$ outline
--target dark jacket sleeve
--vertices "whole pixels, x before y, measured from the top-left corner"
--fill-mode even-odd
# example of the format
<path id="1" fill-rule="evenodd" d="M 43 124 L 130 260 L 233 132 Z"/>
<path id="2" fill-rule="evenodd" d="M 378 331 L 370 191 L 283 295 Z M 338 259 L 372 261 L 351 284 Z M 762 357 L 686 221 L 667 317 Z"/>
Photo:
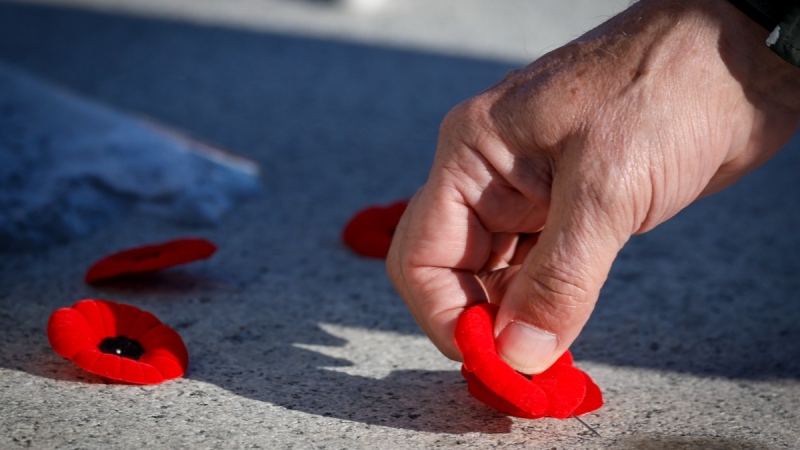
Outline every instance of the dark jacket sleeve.
<path id="1" fill-rule="evenodd" d="M 771 32 L 766 41 L 766 45 L 785 60 L 795 66 L 800 68 L 800 1 L 774 0 L 728 0 L 736 7 L 753 20 Z"/>

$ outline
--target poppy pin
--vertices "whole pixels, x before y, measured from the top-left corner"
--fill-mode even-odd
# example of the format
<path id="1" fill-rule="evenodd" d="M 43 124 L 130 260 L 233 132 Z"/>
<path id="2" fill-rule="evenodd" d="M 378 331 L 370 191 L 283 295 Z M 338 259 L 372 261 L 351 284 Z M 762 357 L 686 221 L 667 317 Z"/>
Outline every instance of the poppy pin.
<path id="1" fill-rule="evenodd" d="M 475 398 L 500 412 L 514 416 L 533 419 L 547 416 L 562 419 L 587 413 L 600 408 L 603 403 L 602 394 L 599 388 L 587 374 L 574 366 L 571 354 L 568 350 L 547 370 L 530 378 L 517 372 L 503 360 L 496 351 L 493 328 L 498 306 L 490 303 L 482 303 L 467 308 L 459 317 L 456 328 L 455 341 L 463 356 L 462 374 L 467 381 L 469 393 Z"/>
<path id="2" fill-rule="evenodd" d="M 151 272 L 191 262 L 208 258 L 216 252 L 216 246 L 208 240 L 197 238 L 181 238 L 162 243 L 132 248 L 117 252 L 104 257 L 97 261 L 90 267 L 85 275 L 85 282 L 90 283 L 95 283 L 112 278 L 121 276 Z"/>
<path id="3" fill-rule="evenodd" d="M 156 384 L 183 376 L 188 366 L 188 353 L 183 341 L 177 332 L 164 324 L 152 314 L 130 305 L 103 300 L 88 299 L 79 301 L 70 307 L 59 309 L 52 313 L 48 322 L 47 331 L 49 342 L 56 353 L 71 360 L 79 367 L 91 373 L 113 380 L 135 384 Z"/>
<path id="4" fill-rule="evenodd" d="M 377 258 L 386 258 L 392 241 L 393 235 L 400 219 L 408 205 L 408 200 L 401 200 L 385 206 L 369 206 L 357 212 L 349 221 L 344 228 L 342 236 L 343 242 L 356 253 L 363 256 Z"/>

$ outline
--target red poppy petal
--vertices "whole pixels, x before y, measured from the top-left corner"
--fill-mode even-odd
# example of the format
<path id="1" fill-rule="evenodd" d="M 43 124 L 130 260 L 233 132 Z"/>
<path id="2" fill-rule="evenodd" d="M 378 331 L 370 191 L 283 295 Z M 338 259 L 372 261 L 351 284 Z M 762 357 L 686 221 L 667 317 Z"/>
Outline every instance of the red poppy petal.
<path id="1" fill-rule="evenodd" d="M 409 200 L 401 200 L 393 203 L 386 207 L 385 213 L 383 217 L 384 222 L 384 226 L 388 227 L 392 230 L 396 229 L 397 226 L 400 220 L 408 206 Z"/>
<path id="2" fill-rule="evenodd" d="M 99 337 L 113 336 L 117 334 L 117 322 L 113 302 L 108 302 L 100 300 L 82 300 L 73 305 L 72 308 L 78 311 L 83 315 Z"/>
<path id="3" fill-rule="evenodd" d="M 553 366 L 560 366 L 562 365 L 571 366 L 574 364 L 574 360 L 572 355 L 570 351 L 565 351 L 553 364 Z"/>
<path id="4" fill-rule="evenodd" d="M 475 375 L 468 371 L 462 366 L 461 374 L 467 380 L 469 393 L 476 399 L 502 413 L 518 417 L 533 419 L 544 417 L 544 408 L 547 404 L 546 394 L 542 391 L 541 394 L 541 411 L 536 414 L 519 408 L 506 400 L 484 385 Z"/>
<path id="5" fill-rule="evenodd" d="M 49 341 L 55 352 L 61 356 L 68 358 L 72 358 L 83 349 L 89 347 L 98 345 L 99 339 L 95 334 L 94 330 L 86 319 L 83 314 L 76 310 L 71 308 L 61 308 L 53 313 L 48 321 L 47 332 Z"/>
<path id="6" fill-rule="evenodd" d="M 597 384 L 593 381 L 589 375 L 584 373 L 586 380 L 586 393 L 582 402 L 573 412 L 574 415 L 582 415 L 599 409 L 603 404 L 603 398 L 602 393 Z"/>
<path id="7" fill-rule="evenodd" d="M 363 256 L 378 258 L 385 258 L 388 252 L 392 239 L 392 227 L 386 227 L 383 223 L 382 216 L 384 212 L 383 208 L 372 207 L 364 210 L 356 214 L 346 226 L 343 232 L 343 241 L 353 250 L 357 253 Z"/>
<path id="8" fill-rule="evenodd" d="M 141 382 L 138 384 L 156 384 L 176 378 L 182 376 L 185 371 L 179 375 L 168 377 L 164 376 L 156 367 L 149 363 L 143 363 L 140 359 L 140 366 L 143 372 Z"/>
<path id="9" fill-rule="evenodd" d="M 561 419 L 566 418 L 572 415 L 574 410 L 581 404 L 585 396 L 586 390 L 585 375 L 580 369 L 576 368 L 570 364 L 555 364 L 545 371 L 533 377 L 533 381 L 547 393 L 549 404 L 547 415 L 552 417 Z"/>
<path id="10" fill-rule="evenodd" d="M 179 334 L 172 329 L 164 325 L 152 329 L 140 337 L 139 341 L 147 351 L 144 356 L 152 355 L 162 357 L 167 352 L 185 370 L 188 365 L 188 354 L 184 343 Z"/>
<path id="11" fill-rule="evenodd" d="M 162 381 L 164 381 L 180 377 L 184 375 L 186 371 L 186 366 L 176 359 L 174 354 L 168 351 L 162 350 L 157 350 L 143 357 L 140 362 L 147 364 L 154 368 L 159 374 Z"/>
<path id="12" fill-rule="evenodd" d="M 130 305 L 122 304 L 117 304 L 117 313 L 118 321 L 116 334 L 137 340 L 149 330 L 162 325 L 159 319 L 151 313 L 139 309 Z"/>
<path id="13" fill-rule="evenodd" d="M 129 377 L 123 376 L 122 367 L 122 358 L 118 356 L 109 354 L 101 353 L 101 357 L 94 362 L 93 372 L 104 377 L 119 380 L 127 381 Z"/>
<path id="14" fill-rule="evenodd" d="M 388 254 L 391 244 L 392 238 L 383 234 L 365 231 L 357 236 L 350 238 L 345 238 L 345 242 L 359 255 L 374 258 L 385 258 Z"/>
<path id="15" fill-rule="evenodd" d="M 193 238 L 175 239 L 174 240 L 158 245 L 159 256 L 148 258 L 140 258 L 137 265 L 137 270 L 143 272 L 163 269 L 164 268 L 187 263 L 193 261 L 208 258 L 216 252 L 217 248 L 213 243 L 204 239 Z"/>
<path id="16" fill-rule="evenodd" d="M 345 226 L 342 236 L 343 241 L 355 252 L 363 256 L 378 258 L 386 258 L 393 238 L 394 231 L 408 204 L 405 199 L 386 206 L 374 206 L 368 207 L 356 213 Z"/>
<path id="17" fill-rule="evenodd" d="M 455 341 L 463 356 L 462 372 L 467 380 L 470 393 L 477 399 L 502 412 L 520 417 L 535 418 L 545 416 L 566 418 L 578 411 L 584 413 L 599 408 L 602 404 L 602 395 L 599 389 L 584 372 L 574 366 L 571 354 L 568 350 L 546 371 L 529 379 L 513 370 L 497 353 L 494 340 L 493 325 L 498 309 L 497 305 L 483 303 L 467 308 L 460 316 L 456 326 Z"/>
<path id="18" fill-rule="evenodd" d="M 121 357 L 116 357 L 119 364 L 117 374 L 120 378 L 110 377 L 118 380 L 136 384 L 145 384 L 143 378 L 144 373 L 143 366 L 146 366 L 138 361 Z M 106 355 L 110 357 L 115 355 Z"/>
<path id="19" fill-rule="evenodd" d="M 547 398 L 539 387 L 517 372 L 501 359 L 496 350 L 494 341 L 493 328 L 494 318 L 497 311 L 497 306 L 489 303 L 483 303 L 466 309 L 461 315 L 457 323 L 455 338 L 456 344 L 462 353 L 464 367 L 473 374 L 489 389 L 510 403 L 532 415 L 540 415 L 546 412 L 548 407 Z"/>
<path id="20" fill-rule="evenodd" d="M 132 248 L 111 254 L 95 262 L 88 270 L 85 276 L 85 282 L 92 283 L 122 275 L 154 271 L 194 261 L 208 258 L 216 252 L 216 246 L 208 240 L 196 238 L 183 238 L 161 243 Z"/>
<path id="21" fill-rule="evenodd" d="M 118 267 L 120 266 L 110 261 L 102 260 L 98 260 L 88 269 L 84 277 L 84 281 L 87 283 L 92 283 L 117 276 L 124 273 L 129 273 L 129 270 L 127 266 L 123 267 Z"/>
<path id="22" fill-rule="evenodd" d="M 71 359 L 77 366 L 87 371 L 95 374 L 102 375 L 95 370 L 97 363 L 102 357 L 104 354 L 95 348 L 87 348 L 74 355 Z"/>

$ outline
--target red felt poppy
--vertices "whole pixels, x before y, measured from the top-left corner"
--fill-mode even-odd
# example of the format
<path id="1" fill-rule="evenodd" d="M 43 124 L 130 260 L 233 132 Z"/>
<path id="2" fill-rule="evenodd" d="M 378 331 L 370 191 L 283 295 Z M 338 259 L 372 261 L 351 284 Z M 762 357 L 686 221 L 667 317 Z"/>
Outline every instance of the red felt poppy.
<path id="1" fill-rule="evenodd" d="M 390 247 L 395 229 L 408 204 L 408 200 L 401 200 L 386 206 L 371 206 L 363 209 L 355 214 L 345 226 L 342 237 L 345 244 L 358 254 L 364 256 L 378 258 L 386 258 Z"/>
<path id="2" fill-rule="evenodd" d="M 542 373 L 529 378 L 517 372 L 501 359 L 496 350 L 493 328 L 498 306 L 490 303 L 482 303 L 468 308 L 460 315 L 456 328 L 455 341 L 463 356 L 462 374 L 468 382 L 468 390 L 473 397 L 499 411 L 510 415 L 527 418 L 539 418 L 547 416 L 561 419 L 594 411 L 603 405 L 602 393 L 588 375 L 574 366 L 571 354 L 568 350 L 548 369 Z"/>
<path id="3" fill-rule="evenodd" d="M 47 328 L 49 341 L 56 353 L 71 360 L 82 369 L 109 379 L 136 384 L 156 384 L 183 376 L 188 366 L 188 354 L 184 342 L 176 331 L 164 324 L 152 314 L 130 305 L 101 300 L 90 300 L 77 301 L 72 307 L 57 309 L 50 317 Z"/>
<path id="4" fill-rule="evenodd" d="M 115 277 L 155 271 L 170 267 L 208 258 L 216 252 L 216 246 L 208 240 L 196 238 L 183 238 L 162 243 L 133 248 L 114 253 L 99 260 L 90 267 L 85 276 L 85 282 L 93 283 Z"/>

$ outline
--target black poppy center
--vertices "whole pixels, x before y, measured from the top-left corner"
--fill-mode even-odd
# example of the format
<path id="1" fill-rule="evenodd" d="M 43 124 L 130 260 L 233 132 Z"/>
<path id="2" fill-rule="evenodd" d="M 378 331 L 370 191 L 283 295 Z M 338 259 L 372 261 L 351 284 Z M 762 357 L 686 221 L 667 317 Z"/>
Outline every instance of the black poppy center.
<path id="1" fill-rule="evenodd" d="M 123 336 L 105 338 L 98 346 L 103 353 L 111 354 L 135 360 L 138 360 L 146 352 L 139 342 L 136 341 Z"/>

